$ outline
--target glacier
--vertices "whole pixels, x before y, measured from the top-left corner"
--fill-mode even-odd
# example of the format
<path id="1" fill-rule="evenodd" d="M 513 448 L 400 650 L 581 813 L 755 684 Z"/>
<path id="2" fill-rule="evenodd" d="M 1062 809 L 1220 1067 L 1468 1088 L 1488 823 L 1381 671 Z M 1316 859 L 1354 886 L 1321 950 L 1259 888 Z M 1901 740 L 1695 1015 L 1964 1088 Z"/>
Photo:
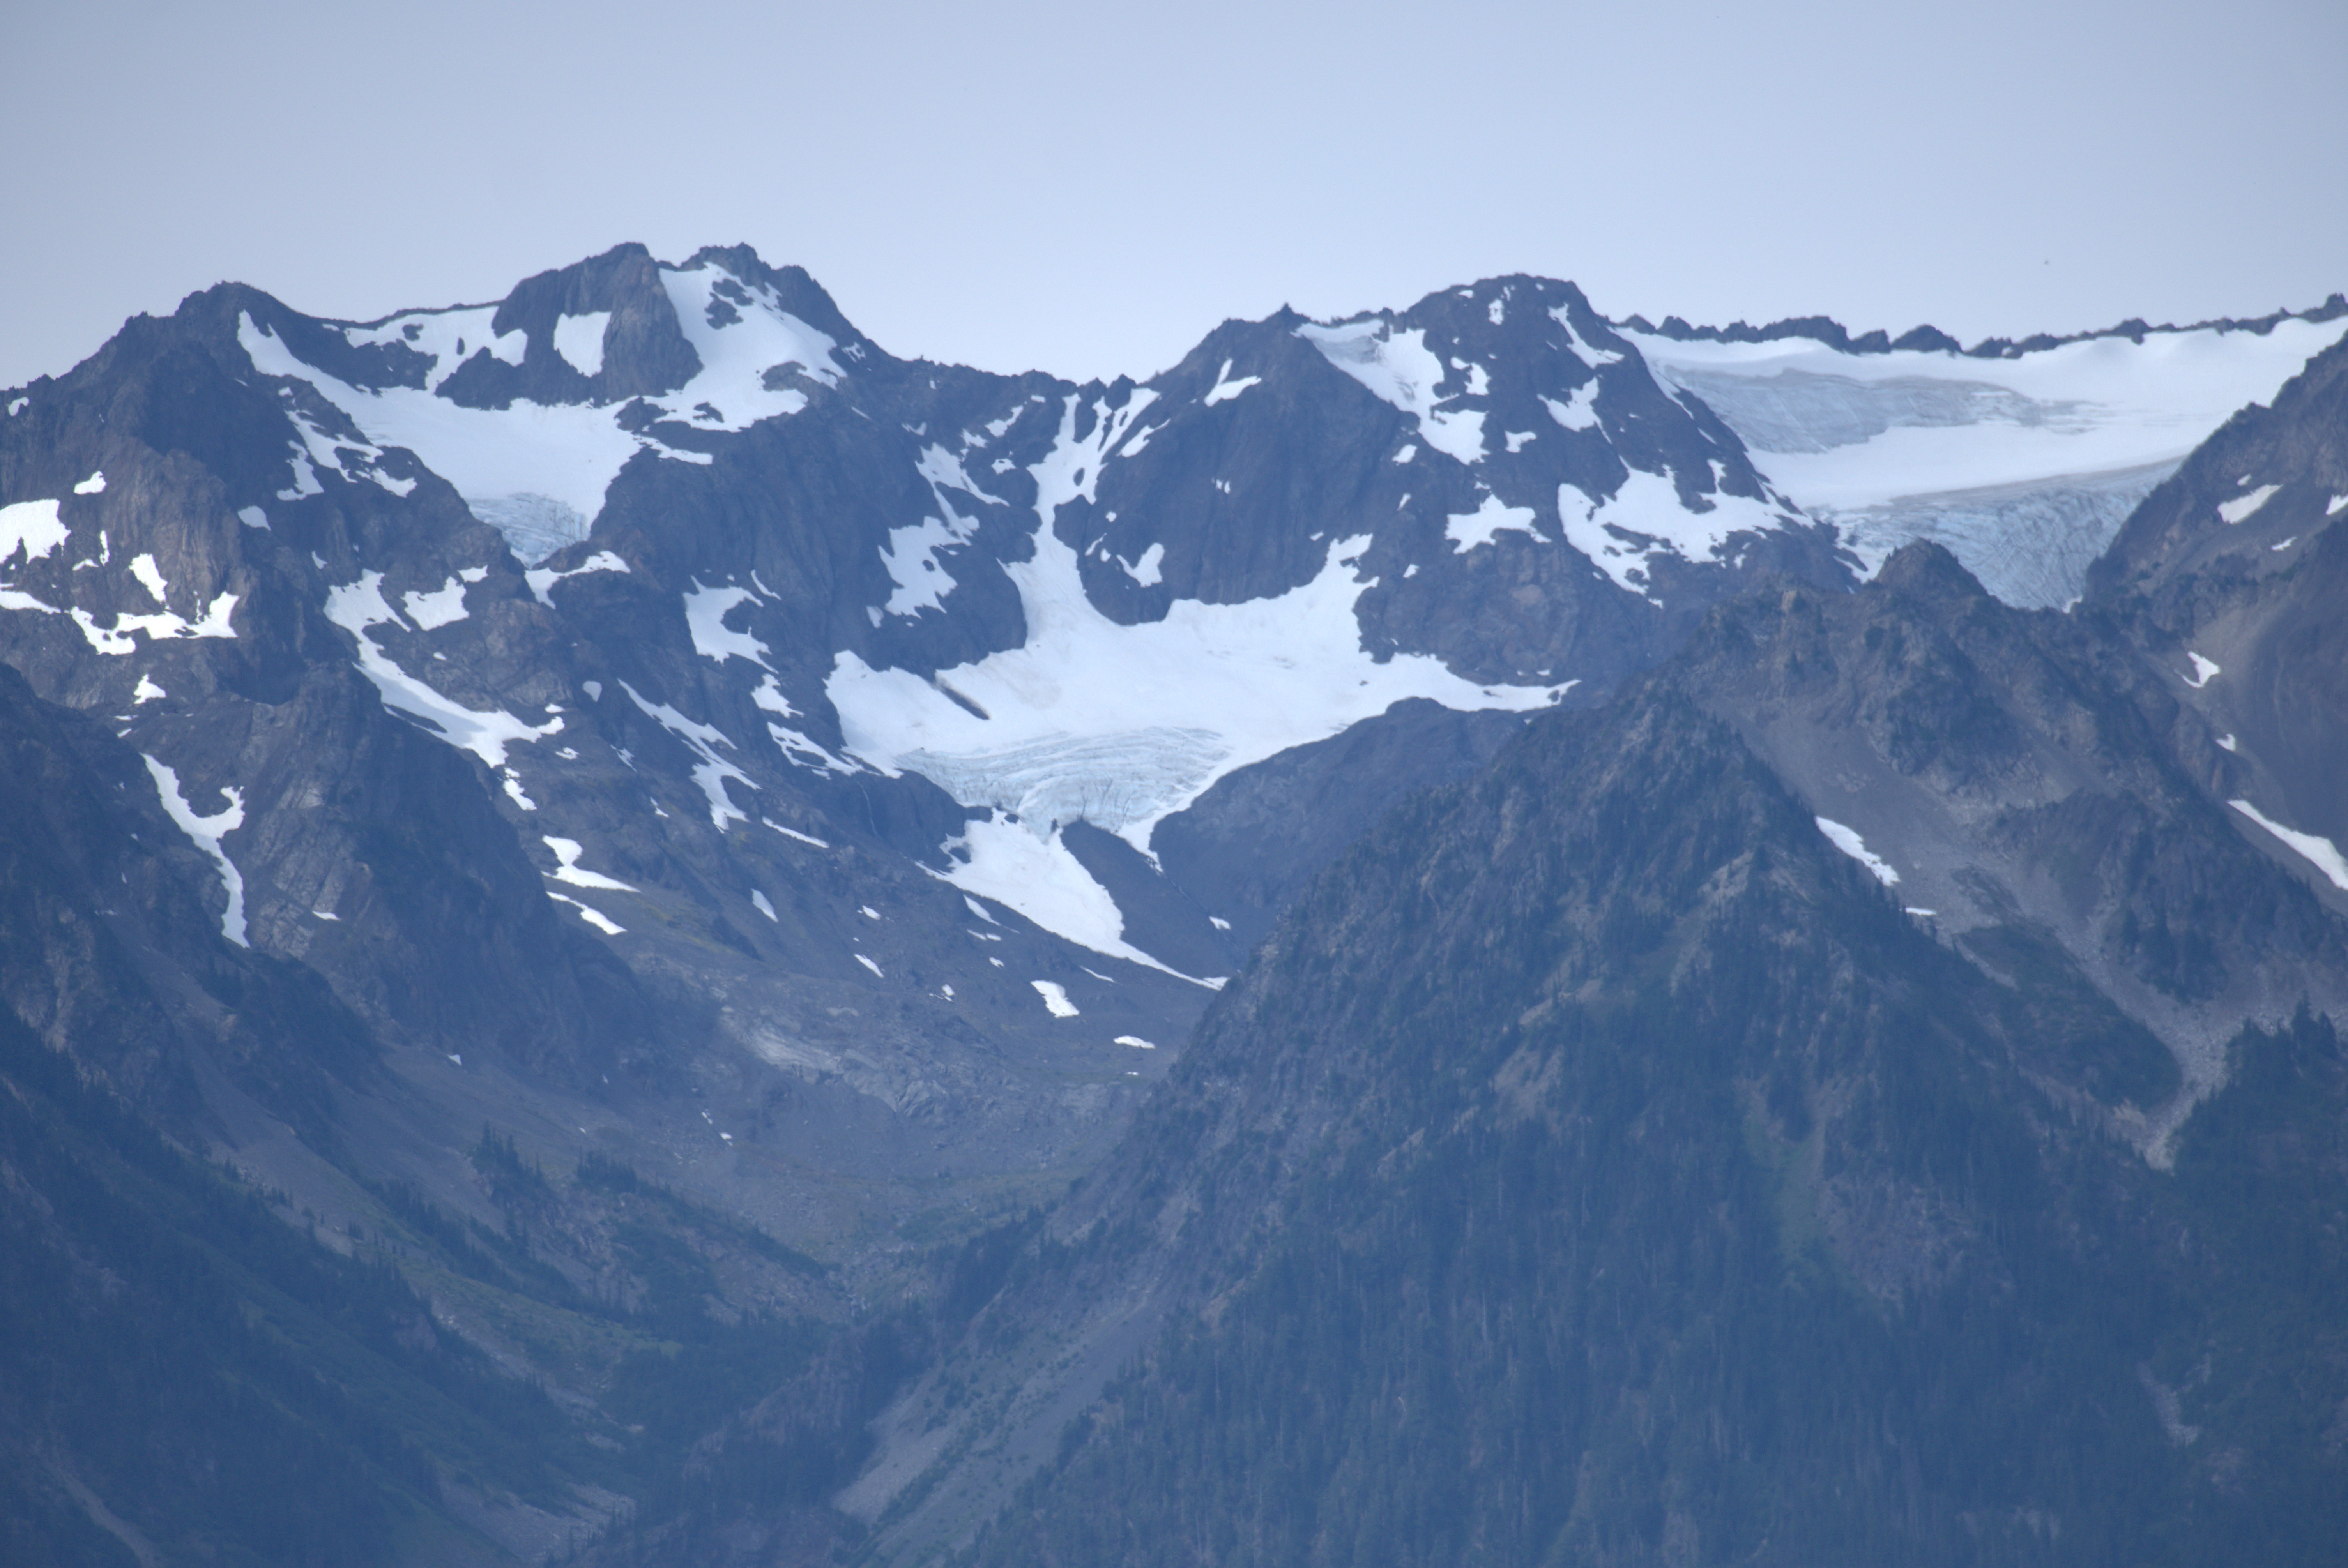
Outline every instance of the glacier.
<path id="1" fill-rule="evenodd" d="M 1869 576 L 1900 545 L 1921 538 L 1943 543 L 2000 600 L 2024 608 L 2063 608 L 2079 596 L 2087 565 L 2106 547 L 2129 512 L 2201 442 L 2244 405 L 2265 402 L 2313 355 L 2348 333 L 2348 322 L 2288 318 L 2265 330 L 2212 327 L 2093 337 L 1996 358 L 1943 350 L 1848 351 L 1806 336 L 1756 343 L 1691 341 L 1622 327 L 1660 380 L 1709 406 L 1744 441 L 1772 486 L 1814 518 L 1834 524 Z"/>

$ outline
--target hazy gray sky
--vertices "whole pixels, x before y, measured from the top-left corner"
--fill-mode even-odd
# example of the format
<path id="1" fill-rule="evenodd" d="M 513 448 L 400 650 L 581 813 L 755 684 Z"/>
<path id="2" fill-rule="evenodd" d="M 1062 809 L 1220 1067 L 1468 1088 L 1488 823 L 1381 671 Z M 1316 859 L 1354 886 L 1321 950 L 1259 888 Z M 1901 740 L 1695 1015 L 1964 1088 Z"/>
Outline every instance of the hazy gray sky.
<path id="1" fill-rule="evenodd" d="M 637 238 L 665 258 L 737 240 L 811 270 L 861 327 L 895 353 L 1083 376 L 1159 369 L 1224 317 L 1399 305 L 1444 284 L 1510 271 L 1574 278 L 1603 312 L 1719 321 L 1825 312 L 1856 327 L 1933 323 L 1967 338 L 2303 307 L 2348 286 L 2348 6 L 2338 0 L 1934 0 L 1305 5 L 1280 0 L 1190 0 L 1186 4 L 530 4 L 0 0 L 0 385 L 66 369 L 136 311 L 168 313 L 187 292 L 234 277 L 312 313 L 350 318 L 502 295 L 517 279 Z"/>

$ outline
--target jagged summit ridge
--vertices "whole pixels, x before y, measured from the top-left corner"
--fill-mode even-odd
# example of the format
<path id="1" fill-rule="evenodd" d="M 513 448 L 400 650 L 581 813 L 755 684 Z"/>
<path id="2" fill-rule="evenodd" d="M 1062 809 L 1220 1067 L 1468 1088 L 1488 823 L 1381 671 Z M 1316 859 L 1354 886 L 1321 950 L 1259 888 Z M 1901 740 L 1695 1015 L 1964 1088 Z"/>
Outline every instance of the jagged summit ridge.
<path id="1" fill-rule="evenodd" d="M 640 451 L 677 461 L 707 462 L 707 437 L 805 407 L 808 384 L 837 385 L 843 365 L 866 351 L 804 272 L 771 273 L 743 250 L 701 251 L 680 268 L 661 267 L 639 248 L 624 248 L 572 268 L 528 280 L 499 305 L 401 313 L 370 324 L 334 325 L 291 339 L 240 309 L 237 341 L 261 374 L 307 383 L 374 444 L 407 448 L 453 484 L 475 514 L 508 533 L 526 564 L 534 565 L 555 547 L 586 537 L 619 470 Z M 313 437 L 293 477 L 294 495 L 306 492 L 305 460 L 335 465 L 332 442 Z M 829 333 L 785 307 L 786 297 L 839 329 Z"/>
<path id="2" fill-rule="evenodd" d="M 1918 324 L 1894 339 L 1886 329 L 1872 329 L 1855 335 L 1835 318 L 1823 315 L 1781 318 L 1758 328 L 1740 319 L 1724 326 L 1691 323 L 1678 315 L 1667 315 L 1658 325 L 1635 313 L 1618 323 L 1634 331 L 1682 342 L 1707 341 L 1726 343 L 1760 343 L 1805 337 L 1848 354 L 1879 354 L 1900 350 L 1946 351 L 1978 358 L 2015 357 L 2095 338 L 2122 337 L 2140 344 L 2147 335 L 2206 331 L 2267 333 L 2284 321 L 2297 320 L 2321 323 L 2348 313 L 2348 296 L 2335 292 L 2318 306 L 2298 311 L 2281 309 L 2256 318 L 2212 318 L 2187 324 L 2153 325 L 2133 317 L 2108 327 L 2066 334 L 2035 333 L 2019 340 L 1990 335 L 1967 348 L 1961 340 L 1928 323 Z"/>

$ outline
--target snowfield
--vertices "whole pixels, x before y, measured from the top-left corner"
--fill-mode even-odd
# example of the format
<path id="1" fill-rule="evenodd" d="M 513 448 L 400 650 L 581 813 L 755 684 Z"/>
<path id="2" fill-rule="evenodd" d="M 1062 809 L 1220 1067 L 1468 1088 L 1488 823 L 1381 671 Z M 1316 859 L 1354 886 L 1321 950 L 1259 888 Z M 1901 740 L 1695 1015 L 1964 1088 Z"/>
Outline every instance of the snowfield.
<path id="1" fill-rule="evenodd" d="M 440 387 L 469 356 L 485 353 L 509 364 L 521 364 L 529 343 L 524 333 L 492 333 L 493 306 L 410 313 L 371 325 L 343 329 L 353 346 L 399 343 L 432 360 L 422 387 L 358 388 L 303 362 L 269 329 L 242 316 L 238 340 L 259 374 L 304 381 L 349 418 L 374 450 L 406 447 L 452 485 L 478 517 L 506 533 L 525 565 L 534 565 L 563 545 L 587 537 L 613 478 L 640 449 L 671 460 L 707 464 L 707 453 L 664 445 L 656 424 L 636 435 L 619 425 L 619 409 L 608 403 L 543 405 L 516 398 L 507 408 L 469 408 L 440 395 Z M 661 282 L 703 369 L 680 390 L 644 401 L 666 419 L 705 431 L 739 431 L 767 417 L 796 414 L 808 402 L 802 382 L 836 384 L 843 375 L 831 338 L 785 310 L 767 284 L 745 282 L 712 261 L 695 267 L 661 269 Z M 600 373 L 606 313 L 560 321 L 551 347 L 583 375 Z M 304 425 L 308 447 L 296 459 L 294 494 L 312 493 L 316 467 L 340 467 L 340 453 L 360 450 Z M 409 482 L 376 477 L 387 488 Z"/>
<path id="2" fill-rule="evenodd" d="M 839 653 L 826 686 L 851 754 L 885 772 L 919 772 L 965 805 L 994 808 L 994 819 L 971 824 L 950 878 L 962 887 L 1009 906 L 1048 930 L 1108 954 L 1157 964 L 1124 941 L 1115 902 L 1059 841 L 1063 827 L 1081 818 L 1118 835 L 1147 856 L 1156 824 L 1189 804 L 1222 776 L 1294 746 L 1328 737 L 1406 699 L 1422 696 L 1458 710 L 1542 708 L 1557 699 L 1562 686 L 1480 686 L 1457 676 L 1432 656 L 1398 653 L 1381 664 L 1363 646 L 1354 605 L 1372 582 L 1354 569 L 1369 536 L 1334 540 L 1313 580 L 1280 596 L 1231 605 L 1177 600 L 1161 621 L 1120 625 L 1094 608 L 1082 588 L 1076 554 L 1049 526 L 1060 503 L 1089 489 L 1150 395 L 1141 391 L 1121 410 L 1105 410 L 1092 436 L 1076 439 L 1071 397 L 1055 451 L 1031 468 L 1040 485 L 1034 558 L 1004 565 L 1020 595 L 1029 635 L 1025 646 L 938 673 L 934 682 L 903 670 L 874 670 L 851 651 Z"/>
<path id="3" fill-rule="evenodd" d="M 2242 405 L 2267 400 L 2313 355 L 2348 333 L 2348 322 L 2284 320 L 2265 333 L 2209 329 L 2083 340 L 2011 358 L 1977 358 L 1941 350 L 1853 354 L 1803 337 L 1760 343 L 1684 342 L 1624 329 L 1659 380 L 1704 400 L 1744 441 L 1774 487 L 1814 517 L 1837 524 L 1870 574 L 1897 548 L 1916 538 L 1940 539 L 2002 600 L 2029 607 L 2060 607 L 2077 595 L 2086 569 L 2136 505 L 2196 446 Z"/>

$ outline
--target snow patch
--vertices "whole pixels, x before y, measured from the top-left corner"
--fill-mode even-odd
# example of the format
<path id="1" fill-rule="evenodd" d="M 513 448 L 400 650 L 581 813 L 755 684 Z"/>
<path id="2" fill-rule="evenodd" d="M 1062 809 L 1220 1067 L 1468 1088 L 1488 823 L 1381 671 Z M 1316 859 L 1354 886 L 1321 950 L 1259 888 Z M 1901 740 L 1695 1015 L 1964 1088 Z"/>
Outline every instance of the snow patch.
<path id="1" fill-rule="evenodd" d="M 1235 380 L 1231 377 L 1232 360 L 1226 359 L 1219 371 L 1216 384 L 1203 396 L 1203 405 L 1210 406 L 1236 398 L 1251 387 L 1261 383 L 1262 376 L 1246 376 Z"/>
<path id="2" fill-rule="evenodd" d="M 142 754 L 168 815 L 217 866 L 228 900 L 221 925 L 222 936 L 240 946 L 248 947 L 242 875 L 225 853 L 221 842 L 226 834 L 242 826 L 244 819 L 242 794 L 236 788 L 224 786 L 221 792 L 228 803 L 222 810 L 208 816 L 196 814 L 181 792 L 176 771 L 152 755 Z"/>
<path id="3" fill-rule="evenodd" d="M 2276 484 L 2269 484 L 2260 487 L 2246 495 L 2219 505 L 2217 509 L 2223 522 L 2229 525 L 2240 525 L 2264 507 L 2282 487 Z"/>
<path id="4" fill-rule="evenodd" d="M 769 736 L 791 765 L 850 775 L 860 770 L 854 762 L 837 756 L 805 733 L 770 722 L 767 726 Z"/>
<path id="5" fill-rule="evenodd" d="M 68 531 L 59 518 L 60 502 L 55 498 L 15 503 L 0 507 L 0 563 L 12 559 L 21 548 L 29 560 L 46 559 L 68 539 Z"/>
<path id="6" fill-rule="evenodd" d="M 916 524 L 892 528 L 879 551 L 895 587 L 882 610 L 886 614 L 911 617 L 927 609 L 942 609 L 942 599 L 958 585 L 937 559 L 941 551 L 967 542 L 967 535 L 945 520 L 930 517 Z"/>
<path id="7" fill-rule="evenodd" d="M 1161 568 L 1165 554 L 1163 543 L 1152 542 L 1136 562 L 1127 562 L 1120 557 L 1113 557 L 1118 566 L 1141 587 L 1158 586 L 1162 580 Z"/>
<path id="8" fill-rule="evenodd" d="M 2267 817 L 2245 799 L 2237 798 L 2228 801 L 2230 806 L 2270 833 L 2323 873 L 2335 887 L 2348 892 L 2348 861 L 2334 844 L 2325 838 L 2291 829 Z"/>
<path id="9" fill-rule="evenodd" d="M 1568 348 L 1585 363 L 1594 367 L 1619 364 L 1625 356 L 1619 351 L 1598 348 L 1582 339 L 1572 323 L 1569 307 L 1558 306 L 1548 313 L 1562 330 Z"/>
<path id="10" fill-rule="evenodd" d="M 542 604 L 553 609 L 551 590 L 555 583 L 572 577 L 600 571 L 630 572 L 626 562 L 611 550 L 598 552 L 578 566 L 563 570 L 541 568 L 534 568 L 525 572 L 524 577 L 533 595 Z"/>
<path id="11" fill-rule="evenodd" d="M 1393 332 L 1390 323 L 1374 317 L 1358 322 L 1329 326 L 1310 323 L 1295 328 L 1296 334 L 1313 343 L 1329 362 L 1381 399 L 1417 420 L 1420 436 L 1428 445 L 1463 463 L 1476 463 L 1483 458 L 1485 414 L 1481 411 L 1440 409 L 1437 388 L 1447 374 L 1442 360 L 1426 347 L 1423 329 Z"/>
<path id="12" fill-rule="evenodd" d="M 168 697 L 168 692 L 153 682 L 147 673 L 141 672 L 133 693 L 133 705 L 142 705 L 146 702 Z"/>
<path id="13" fill-rule="evenodd" d="M 572 907 L 580 912 L 582 918 L 608 936 L 624 935 L 626 929 L 593 907 L 574 897 L 551 890 L 547 893 L 550 899 Z"/>
<path id="14" fill-rule="evenodd" d="M 1612 497 L 1594 501 L 1569 484 L 1560 486 L 1558 503 L 1560 523 L 1567 541 L 1591 559 L 1617 585 L 1649 596 L 1648 564 L 1653 557 L 1667 553 L 1694 563 L 1716 561 L 1718 548 L 1737 532 L 1778 530 L 1784 519 L 1763 500 L 1724 494 L 1710 495 L 1711 510 L 1691 511 L 1683 505 L 1672 477 L 1632 468 Z"/>
<path id="15" fill-rule="evenodd" d="M 1068 998 L 1064 987 L 1055 982 L 1037 979 L 1030 982 L 1042 999 L 1046 1009 L 1052 1017 L 1061 1019 L 1079 1017 L 1079 1010 Z"/>
<path id="16" fill-rule="evenodd" d="M 1456 554 L 1465 554 L 1476 546 L 1491 544 L 1499 531 L 1506 529 L 1520 530 L 1543 542 L 1547 541 L 1536 525 L 1533 507 L 1506 506 L 1497 496 L 1487 493 L 1474 513 L 1450 515 L 1447 519 L 1446 537 L 1452 541 Z"/>
<path id="17" fill-rule="evenodd" d="M 403 595 L 402 601 L 409 618 L 420 630 L 428 630 L 465 620 L 467 616 L 465 602 L 466 582 L 453 576 L 445 581 L 442 587 L 430 592 L 411 590 Z"/>
<path id="18" fill-rule="evenodd" d="M 2230 732 L 2216 739 L 2216 743 L 2219 749 L 2234 753 L 2238 749 L 2237 737 Z"/>
<path id="19" fill-rule="evenodd" d="M 1600 384 L 1594 376 L 1572 393 L 1564 402 L 1543 395 L 1540 400 L 1557 424 L 1570 431 L 1594 429 L 1600 423 L 1593 405 Z"/>
<path id="20" fill-rule="evenodd" d="M 768 734 L 792 765 L 846 774 L 860 771 L 855 763 L 837 756 L 802 732 L 769 721 L 767 725 Z M 796 711 L 780 689 L 776 677 L 770 671 L 751 693 L 755 706 L 786 718 L 797 716 Z"/>
<path id="21" fill-rule="evenodd" d="M 857 962 L 868 969 L 877 978 L 885 979 L 885 975 L 880 965 L 870 958 L 861 953 L 856 953 L 852 955 Z"/>
<path id="22" fill-rule="evenodd" d="M 961 458 L 937 444 L 925 447 L 915 466 L 946 518 L 959 528 L 975 525 L 976 516 L 961 513 L 949 492 L 958 492 L 987 505 L 1001 506 L 1009 504 L 982 489 L 969 475 Z"/>
<path id="23" fill-rule="evenodd" d="M 168 606 L 167 595 L 168 585 L 152 553 L 142 553 L 134 558 L 130 567 L 130 573 L 149 593 L 158 605 Z"/>
<path id="24" fill-rule="evenodd" d="M 1899 872 L 1879 856 L 1867 849 L 1860 835 L 1851 827 L 1821 816 L 1813 818 L 1821 832 L 1841 852 L 1860 863 L 1886 887 L 1895 886 L 1901 880 Z"/>
<path id="25" fill-rule="evenodd" d="M 381 594 L 382 572 L 368 570 L 356 582 L 330 589 L 324 609 L 327 619 L 354 636 L 359 669 L 375 685 L 386 706 L 432 726 L 450 744 L 480 757 L 491 769 L 505 770 L 507 747 L 519 742 L 536 741 L 561 732 L 564 722 L 559 714 L 541 726 L 530 726 L 499 709 L 479 712 L 466 708 L 401 669 L 373 641 L 368 630 L 377 624 L 405 624 Z"/>
<path id="26" fill-rule="evenodd" d="M 1012 908 L 1039 927 L 1085 947 L 1189 979 L 1123 939 L 1123 917 L 1110 896 L 1066 846 L 1056 828 L 1043 838 L 1016 824 L 999 819 L 966 823 L 963 835 L 946 845 L 953 869 L 932 874 L 968 893 L 974 893 Z"/>
<path id="27" fill-rule="evenodd" d="M 558 354 L 585 377 L 599 375 L 603 359 L 605 332 L 611 318 L 611 312 L 601 312 L 580 315 L 561 315 L 552 333 L 552 343 Z"/>
<path id="28" fill-rule="evenodd" d="M 717 729 L 687 719 L 670 705 L 649 702 L 624 680 L 619 684 L 639 708 L 684 743 L 699 759 L 691 774 L 708 800 L 714 827 L 723 835 L 730 820 L 747 820 L 747 814 L 734 804 L 724 786 L 727 779 L 736 780 L 755 790 L 755 783 L 738 766 L 718 756 L 715 748 L 721 745 L 733 750 L 732 741 Z"/>
<path id="29" fill-rule="evenodd" d="M 2219 665 L 2198 652 L 2188 651 L 2188 656 L 2193 667 L 2194 675 L 2183 679 L 2188 687 L 2198 690 L 2205 687 L 2209 679 L 2221 672 Z"/>
<path id="30" fill-rule="evenodd" d="M 1157 1049 L 1154 1043 L 1137 1036 L 1129 1035 L 1121 1035 L 1114 1038 L 1114 1043 L 1142 1050 L 1153 1050 Z"/>
<path id="31" fill-rule="evenodd" d="M 294 482 L 290 487 L 275 492 L 275 498 L 283 501 L 295 501 L 306 497 L 323 494 L 323 488 L 306 454 L 301 451 L 297 444 L 291 464 Z"/>
<path id="32" fill-rule="evenodd" d="M 1159 395 L 1152 389 L 1136 388 L 1126 403 L 1112 410 L 1104 398 L 1093 403 L 1093 434 L 1081 439 L 1075 435 L 1079 395 L 1072 393 L 1065 398 L 1059 428 L 1053 450 L 1027 470 L 1037 485 L 1036 513 L 1045 522 L 1045 534 L 1059 506 L 1080 497 L 1092 503 L 1102 466 Z"/>
<path id="33" fill-rule="evenodd" d="M 738 657 L 772 673 L 766 658 L 769 651 L 748 631 L 733 631 L 724 626 L 725 616 L 744 602 L 756 597 L 751 590 L 736 587 L 705 589 L 695 579 L 692 589 L 683 596 L 685 619 L 695 652 L 721 665 L 729 658 Z"/>
<path id="34" fill-rule="evenodd" d="M 100 470 L 92 473 L 88 478 L 76 484 L 72 488 L 75 495 L 92 495 L 103 492 L 107 486 L 104 473 Z"/>
<path id="35" fill-rule="evenodd" d="M 527 335 L 519 330 L 499 335 L 491 330 L 497 305 L 483 305 L 446 310 L 407 313 L 372 326 L 345 327 L 343 336 L 354 347 L 401 344 L 432 361 L 426 375 L 427 390 L 435 390 L 469 359 L 484 354 L 509 365 L 520 366 L 527 351 Z"/>
<path id="36" fill-rule="evenodd" d="M 604 876 L 581 868 L 576 864 L 583 850 L 579 841 L 551 835 L 542 835 L 542 840 L 556 856 L 560 867 L 554 872 L 546 874 L 555 880 L 570 885 L 594 889 L 635 892 L 635 887 Z"/>
<path id="37" fill-rule="evenodd" d="M 382 446 L 365 440 L 329 435 L 307 411 L 288 402 L 281 406 L 299 436 L 294 444 L 295 486 L 292 495 L 280 491 L 280 498 L 298 498 L 301 495 L 322 493 L 314 470 L 324 469 L 345 478 L 366 477 L 395 496 L 404 497 L 414 491 L 415 478 L 395 478 L 381 471 Z"/>
<path id="38" fill-rule="evenodd" d="M 981 489 L 969 476 L 960 457 L 938 444 L 924 448 L 916 468 L 931 490 L 941 514 L 893 530 L 879 551 L 895 586 L 882 613 L 912 617 L 926 608 L 942 608 L 942 600 L 958 585 L 939 559 L 942 551 L 969 542 L 979 518 L 958 508 L 953 498 L 957 492 L 990 506 L 1007 504 Z"/>
<path id="39" fill-rule="evenodd" d="M 753 888 L 751 895 L 751 901 L 755 908 L 772 922 L 778 922 L 778 917 L 774 907 L 763 891 Z"/>
<path id="40" fill-rule="evenodd" d="M 246 527 L 264 530 L 269 528 L 266 512 L 260 507 L 256 505 L 241 507 L 236 514 L 241 523 Z"/>
<path id="41" fill-rule="evenodd" d="M 231 618 L 240 596 L 224 592 L 214 598 L 201 620 L 192 623 L 170 610 L 150 615 L 118 613 L 110 628 L 99 625 L 91 612 L 77 607 L 67 611 L 88 641 L 98 653 L 122 657 L 136 651 L 138 644 L 132 633 L 141 631 L 156 641 L 187 638 L 234 639 Z M 150 558 L 144 558 L 156 583 L 162 580 Z M 135 561 L 133 570 L 153 592 L 146 573 L 139 573 Z"/>

